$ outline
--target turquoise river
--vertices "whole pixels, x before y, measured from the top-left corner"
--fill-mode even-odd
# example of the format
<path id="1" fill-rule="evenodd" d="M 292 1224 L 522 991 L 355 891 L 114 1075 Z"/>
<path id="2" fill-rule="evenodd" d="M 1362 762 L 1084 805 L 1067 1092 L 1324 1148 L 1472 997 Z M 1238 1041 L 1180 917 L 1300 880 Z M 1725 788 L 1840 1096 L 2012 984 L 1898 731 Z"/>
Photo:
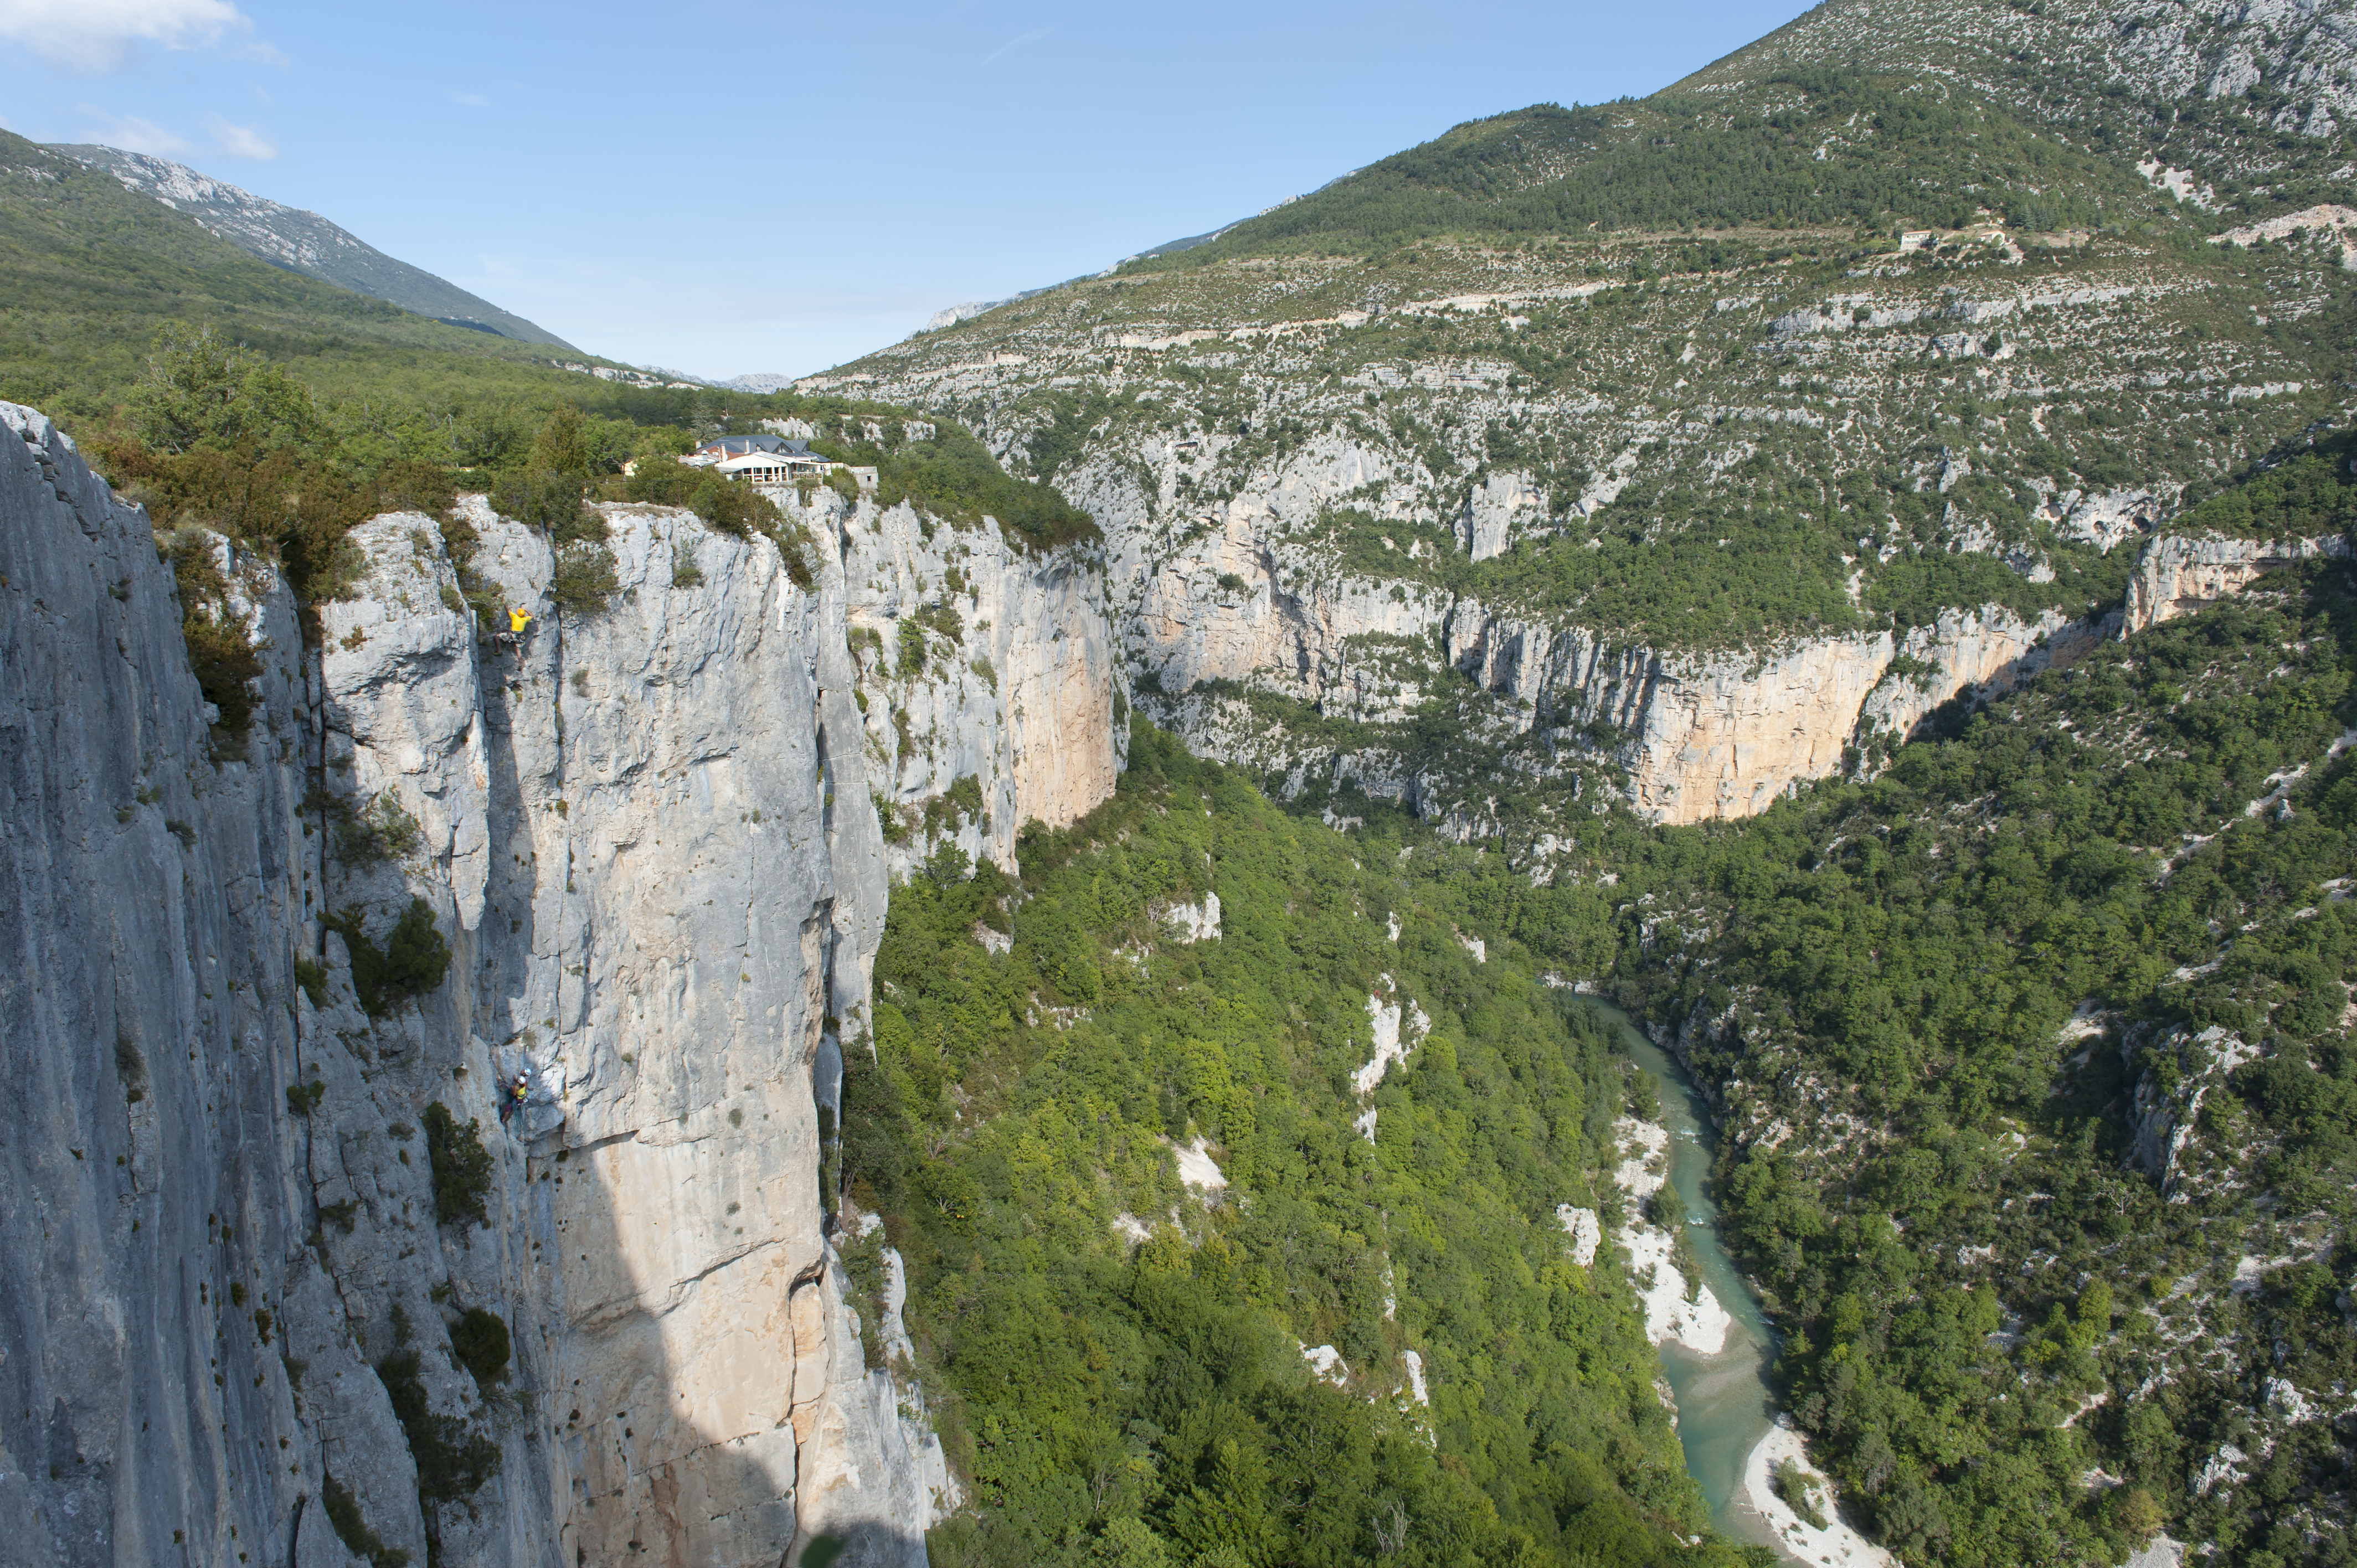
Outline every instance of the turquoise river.
<path id="1" fill-rule="evenodd" d="M 1619 1048 L 1654 1082 L 1663 1123 L 1669 1132 L 1669 1180 L 1686 1217 L 1689 1245 L 1705 1283 L 1734 1319 L 1726 1345 L 1718 1355 L 1704 1357 L 1679 1344 L 1665 1345 L 1659 1354 L 1678 1410 L 1678 1427 L 1688 1469 L 1704 1490 L 1715 1526 L 1728 1536 L 1772 1548 L 1782 1562 L 1802 1563 L 1743 1496 L 1743 1474 L 1747 1458 L 1772 1424 L 1776 1408 L 1768 1378 L 1775 1338 L 1755 1296 L 1721 1241 L 1708 1179 L 1717 1141 L 1706 1107 L 1675 1059 L 1647 1038 L 1626 1015 L 1605 1003 L 1586 999 L 1596 1015 L 1616 1027 Z"/>

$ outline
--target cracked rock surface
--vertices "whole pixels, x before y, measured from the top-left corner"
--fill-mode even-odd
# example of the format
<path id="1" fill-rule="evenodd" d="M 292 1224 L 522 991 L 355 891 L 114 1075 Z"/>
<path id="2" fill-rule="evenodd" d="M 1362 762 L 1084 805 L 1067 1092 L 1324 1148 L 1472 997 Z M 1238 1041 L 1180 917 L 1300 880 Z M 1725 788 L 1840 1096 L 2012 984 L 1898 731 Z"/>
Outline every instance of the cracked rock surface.
<path id="1" fill-rule="evenodd" d="M 990 827 L 931 824 L 991 854 L 1030 815 L 1069 822 L 1110 791 L 1117 763 L 1109 631 L 1084 561 L 1010 557 L 992 524 L 960 535 L 1000 628 L 990 652 L 933 661 L 860 704 L 849 612 L 929 591 L 893 577 L 912 561 L 851 542 L 897 526 L 866 500 L 816 509 L 812 582 L 797 585 L 774 543 L 715 533 L 681 510 L 606 508 L 620 593 L 598 616 L 560 610 L 545 538 L 466 499 L 473 582 L 536 616 L 520 655 L 479 641 L 441 521 L 393 513 L 354 531 L 366 572 L 306 646 L 293 598 L 268 564 L 205 539 L 262 668 L 245 735 L 218 727 L 188 663 L 174 580 L 142 511 L 117 500 L 41 414 L 0 404 L 0 858 L 6 1106 L 0 1234 L 17 1263 L 0 1285 L 0 1512 L 33 1525 L 0 1539 L 0 1563 L 290 1562 L 307 1568 L 358 1563 L 328 1505 L 414 1562 L 617 1562 L 771 1564 L 821 1533 L 852 1542 L 858 1562 L 915 1563 L 948 1478 L 937 1442 L 886 1373 L 867 1373 L 827 1231 L 815 1069 L 862 1045 L 892 865 L 930 841 L 887 846 L 875 800 L 923 806 L 964 773 L 996 809 Z M 390 950 L 417 900 L 449 957 L 441 983 L 362 1007 L 354 963 Z M 873 772 L 876 727 L 920 704 L 953 720 L 975 755 L 929 771 Z M 489 1315 L 509 1331 L 506 1363 L 471 1371 L 451 1331 Z M 436 1104 L 461 1151 L 480 1141 L 479 1180 L 436 1184 Z M 536 1082 L 520 1115 L 503 1127 L 498 1097 L 527 1065 Z"/>

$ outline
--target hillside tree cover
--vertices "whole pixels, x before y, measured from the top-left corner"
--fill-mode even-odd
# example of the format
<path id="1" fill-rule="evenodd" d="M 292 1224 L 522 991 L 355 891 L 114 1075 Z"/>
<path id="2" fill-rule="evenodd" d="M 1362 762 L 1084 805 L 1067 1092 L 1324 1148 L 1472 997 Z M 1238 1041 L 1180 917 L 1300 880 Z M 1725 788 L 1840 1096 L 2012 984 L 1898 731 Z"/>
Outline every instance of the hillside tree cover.
<path id="1" fill-rule="evenodd" d="M 1610 1264 L 1574 1265 L 1555 1206 L 1613 1207 L 1609 1128 L 1629 1090 L 1599 1026 L 1567 1015 L 1518 950 L 1475 961 L 1388 842 L 1357 843 L 1280 811 L 1246 781 L 1141 725 L 1119 794 L 1071 830 L 1027 833 L 1017 877 L 944 851 L 895 895 L 877 976 L 873 1052 L 849 1050 L 843 1169 L 854 1205 L 877 1214 L 910 1269 L 909 1326 L 974 1508 L 935 1530 L 930 1551 L 941 1563 L 1727 1563 L 1749 1559 L 1706 1532 L 1628 1284 Z M 1351 1074 L 1371 1057 L 1370 995 L 1428 1015 L 1429 1031 L 1372 1095 L 1375 1137 L 1361 1136 Z M 1217 890 L 1225 923 L 1217 940 L 1178 942 L 1159 913 Z M 1222 1167 L 1227 1187 L 1210 1201 L 1180 1183 L 1172 1150 L 1200 1138 Z M 1339 1351 L 1340 1387 L 1312 1373 L 1303 1346 Z M 1431 1404 L 1409 1397 L 1405 1351 L 1421 1355 Z M 1010 950 L 992 952 L 975 930 L 1006 931 Z"/>

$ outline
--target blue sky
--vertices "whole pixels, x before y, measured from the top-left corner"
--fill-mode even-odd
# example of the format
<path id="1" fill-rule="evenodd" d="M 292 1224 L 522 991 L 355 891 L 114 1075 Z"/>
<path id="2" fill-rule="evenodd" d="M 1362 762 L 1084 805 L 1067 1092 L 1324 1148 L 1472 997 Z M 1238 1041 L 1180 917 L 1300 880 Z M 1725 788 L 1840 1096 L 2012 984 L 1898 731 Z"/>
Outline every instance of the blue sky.
<path id="1" fill-rule="evenodd" d="M 1469 119 L 1543 101 L 1591 102 L 1661 87 L 1800 14 L 1799 0 L 1687 0 L 1684 3 L 1206 4 L 1189 9 L 951 0 L 934 5 L 326 5 L 253 0 L 0 0 L 0 125 L 39 141 L 97 141 L 164 155 L 282 202 L 319 211 L 375 245 L 611 358 L 722 376 L 759 370 L 804 374 L 900 338 L 937 309 L 1096 271 L 1146 245 L 1217 227 Z"/>

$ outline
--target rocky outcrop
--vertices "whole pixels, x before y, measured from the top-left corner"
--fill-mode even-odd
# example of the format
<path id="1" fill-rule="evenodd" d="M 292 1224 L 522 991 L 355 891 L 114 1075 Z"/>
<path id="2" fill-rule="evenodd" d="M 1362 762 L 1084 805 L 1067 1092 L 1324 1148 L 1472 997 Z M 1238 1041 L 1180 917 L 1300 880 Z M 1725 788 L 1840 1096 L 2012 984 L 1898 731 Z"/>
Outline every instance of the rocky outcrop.
<path id="1" fill-rule="evenodd" d="M 2179 1026 L 2144 1044 L 2147 1031 L 2132 1032 L 2121 1044 L 2124 1066 L 2138 1074 L 2131 1117 L 2133 1142 L 2127 1164 L 2152 1177 L 2167 1197 L 2182 1201 L 2178 1190 L 2186 1173 L 2181 1166 L 2206 1095 L 2223 1087 L 2236 1068 L 2258 1058 L 2260 1052 L 2222 1026 L 2213 1026 L 2196 1034 Z"/>
<path id="2" fill-rule="evenodd" d="M 2121 611 L 2083 620 L 2050 612 L 2028 620 L 1999 606 L 1945 610 L 1930 627 L 1785 641 L 1762 650 L 1666 652 L 1573 623 L 1328 569 L 1265 496 L 1229 502 L 1219 526 L 1141 570 L 1126 632 L 1131 658 L 1163 695 L 1158 716 L 1180 725 L 1204 752 L 1289 772 L 1297 788 L 1314 772 L 1424 808 L 1450 795 L 1449 780 L 1421 778 L 1375 754 L 1344 755 L 1291 736 L 1273 747 L 1222 720 L 1218 703 L 1171 698 L 1209 685 L 1261 688 L 1314 706 L 1329 716 L 1379 723 L 1406 718 L 1432 690 L 1437 667 L 1454 667 L 1496 698 L 1479 727 L 1492 738 L 1520 736 L 1546 740 L 1542 771 L 1603 752 L 1632 805 L 1654 822 L 1683 822 L 1755 814 L 1799 783 L 1871 765 L 1943 703 L 2003 691 L 2047 668 L 2069 665 L 2105 638 L 2195 610 L 2289 563 L 2345 553 L 2339 538 L 2260 542 L 2164 534 L 2146 547 Z M 1467 515 L 1497 547 L 1517 482 L 1512 476 L 1479 488 Z M 2128 503 L 2064 498 L 2095 527 Z"/>
<path id="3" fill-rule="evenodd" d="M 1628 1273 L 1640 1292 L 1648 1337 L 1658 1346 L 1676 1342 L 1701 1355 L 1715 1356 L 1723 1349 L 1734 1319 L 1706 1283 L 1688 1281 L 1675 1261 L 1682 1253 L 1670 1228 L 1683 1221 L 1682 1206 L 1667 1176 L 1669 1133 L 1663 1125 L 1624 1116 L 1614 1123 L 1616 1145 L 1622 1157 L 1614 1179 L 1630 1199 L 1629 1212 L 1614 1239 L 1629 1254 Z M 1669 1208 L 1681 1212 L 1655 1214 L 1656 1197 L 1666 1191 Z"/>
<path id="4" fill-rule="evenodd" d="M 2233 594 L 2262 575 L 2307 560 L 2347 557 L 2349 542 L 2340 536 L 2266 541 L 2238 540 L 2206 534 L 2166 535 L 2148 546 L 2129 583 L 2125 607 L 2125 630 L 2132 634 L 2166 620 L 2193 613 Z"/>
<path id="5" fill-rule="evenodd" d="M 1506 553 L 1517 535 L 1544 522 L 1547 500 L 1545 491 L 1526 473 L 1510 472 L 1491 476 L 1470 489 L 1459 525 L 1466 553 L 1477 563 Z"/>
<path id="6" fill-rule="evenodd" d="M 1903 738 L 1931 711 L 1962 694 L 2002 689 L 2040 670 L 2083 656 L 2106 628 L 2050 614 L 2027 622 L 1998 607 L 1944 613 L 1934 625 L 1895 636 L 1888 632 L 1801 641 L 1762 653 L 1674 656 L 1614 641 L 1580 627 L 1555 627 L 1487 614 L 1479 604 L 1465 602 L 1449 617 L 1447 649 L 1451 662 L 1494 693 L 1512 699 L 1522 724 L 1611 735 L 1633 804 L 1655 821 L 1680 822 L 1754 814 L 1798 782 L 1839 772 L 1874 737 Z"/>
<path id="7" fill-rule="evenodd" d="M 319 607 L 319 645 L 307 650 L 291 597 L 267 564 L 197 536 L 260 663 L 249 730 L 217 727 L 190 671 L 175 587 L 141 511 L 118 503 L 40 415 L 0 405 L 0 595 L 5 598 L 0 832 L 11 1165 L 0 1230 L 23 1263 L 1 1287 L 0 1498 L 45 1533 L 26 1560 L 346 1563 L 362 1547 L 485 1563 L 653 1560 L 763 1565 L 824 1536 L 864 1563 L 916 1563 L 947 1474 L 911 1391 L 866 1369 L 817 1176 L 844 1046 L 861 1042 L 892 859 L 873 801 L 924 787 L 873 769 L 851 607 L 907 595 L 879 558 L 855 595 L 844 571 L 872 504 L 827 512 L 804 587 L 771 542 L 714 533 L 684 511 L 608 508 L 616 595 L 600 614 L 559 607 L 549 542 L 470 501 L 455 521 L 392 514 L 354 532 L 365 571 L 350 598 Z M 996 733 L 992 797 L 1046 818 L 1083 811 L 1112 786 L 1110 659 L 1058 660 L 1103 630 L 1077 621 L 1086 575 L 1052 559 L 1009 566 L 1000 706 L 965 693 L 968 727 Z M 537 617 L 519 653 L 481 644 L 461 587 L 485 587 Z M 507 1086 L 528 1066 L 533 1089 L 509 1125 L 497 1113 Z M 1091 750 L 1057 712 L 1069 699 L 1097 726 Z M 481 1354 L 495 1322 L 508 1353 Z"/>
<path id="8" fill-rule="evenodd" d="M 1127 659 L 1146 682 L 1157 718 L 1179 725 L 1204 753 L 1286 772 L 1297 789 L 1315 773 L 1434 811 L 1467 781 L 1424 778 L 1377 753 L 1351 754 L 1299 736 L 1275 736 L 1190 693 L 1240 687 L 1276 693 L 1332 717 L 1382 724 L 1409 717 L 1453 667 L 1496 698 L 1478 725 L 1490 739 L 1543 741 L 1541 772 L 1607 758 L 1632 805 L 1653 820 L 1678 823 L 1756 813 L 1799 782 L 1830 776 L 1902 738 L 1931 711 L 1960 695 L 1999 691 L 2040 670 L 2080 657 L 2114 626 L 2048 614 L 2028 621 L 1998 607 L 1947 611 L 1931 627 L 1785 642 L 1764 651 L 1666 652 L 1576 624 L 1410 583 L 1334 570 L 1312 521 L 1327 508 L 1398 475 L 1380 456 L 1325 436 L 1251 483 L 1157 556 L 1138 548 L 1156 531 L 1137 497 L 1112 484 L 1094 496 L 1112 533 Z M 1528 478 L 1506 472 L 1473 487 L 1458 523 L 1458 547 L 1485 559 L 1546 520 Z M 1224 438 L 1213 435 L 1186 446 L 1203 456 L 1159 455 L 1166 469 L 1215 456 Z M 1423 543 L 1393 544 L 1404 570 Z"/>
<path id="9" fill-rule="evenodd" d="M 1164 692 L 1177 694 L 1208 682 L 1235 682 L 1273 690 L 1352 717 L 1382 719 L 1402 716 L 1421 700 L 1430 636 L 1447 616 L 1448 599 L 1427 592 L 1411 593 L 1368 578 L 1321 572 L 1267 537 L 1276 519 L 1258 504 L 1239 501 L 1228 507 L 1220 525 L 1159 562 L 1132 583 L 1135 604 L 1125 627 L 1129 653 Z M 1405 649 L 1422 656 L 1405 662 L 1394 656 Z"/>
<path id="10" fill-rule="evenodd" d="M 1930 627 L 1788 642 L 1760 652 L 1666 653 L 1585 628 L 1355 578 L 1296 576 L 1245 529 L 1234 525 L 1208 553 L 1164 564 L 1147 588 L 1131 635 L 1134 653 L 1166 693 L 1222 682 L 1279 692 L 1336 716 L 1374 721 L 1404 719 L 1425 696 L 1436 664 L 1461 671 L 1494 698 L 1484 727 L 1491 736 L 1562 737 L 1547 752 L 1572 761 L 1603 748 L 1634 806 L 1655 822 L 1682 822 L 1754 814 L 1797 784 L 1855 767 L 1873 743 L 1896 744 L 1938 706 L 1960 696 L 2001 691 L 2045 668 L 2069 664 L 2117 628 L 2115 617 L 2081 622 L 2050 612 L 2028 621 L 1999 607 L 1946 611 Z M 1325 756 L 1332 779 L 1412 803 L 1446 797 L 1446 789 L 1368 757 Z M 1175 703 L 1169 713 L 1207 753 L 1267 763 L 1203 718 L 1201 703 Z M 1303 778 L 1299 747 L 1285 759 Z"/>
<path id="11" fill-rule="evenodd" d="M 846 618 L 856 651 L 868 772 L 892 832 L 887 858 L 900 874 L 943 839 L 1011 871 L 1017 836 L 1028 821 L 1065 827 L 1108 796 L 1127 754 L 1126 695 L 1106 602 L 1103 566 L 1092 553 L 1072 549 L 1039 553 L 1017 548 L 995 523 L 963 528 L 925 517 L 905 503 L 884 510 L 823 489 L 801 515 L 816 534 L 840 542 Z M 924 802 L 946 799 L 965 778 L 974 780 L 974 805 L 925 819 Z"/>

